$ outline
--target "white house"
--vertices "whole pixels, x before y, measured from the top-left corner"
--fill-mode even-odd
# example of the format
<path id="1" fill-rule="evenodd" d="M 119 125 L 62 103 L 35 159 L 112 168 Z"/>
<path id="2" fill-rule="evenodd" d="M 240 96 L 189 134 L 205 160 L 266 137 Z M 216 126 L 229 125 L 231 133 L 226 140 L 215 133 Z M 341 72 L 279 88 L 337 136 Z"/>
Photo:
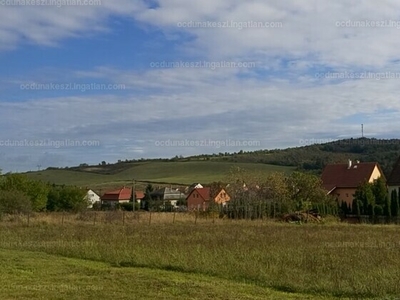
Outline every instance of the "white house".
<path id="1" fill-rule="evenodd" d="M 84 199 L 87 201 L 88 205 L 87 209 L 88 208 L 93 208 L 93 205 L 96 203 L 101 203 L 101 201 L 100 196 L 96 194 L 93 190 L 89 189 Z"/>

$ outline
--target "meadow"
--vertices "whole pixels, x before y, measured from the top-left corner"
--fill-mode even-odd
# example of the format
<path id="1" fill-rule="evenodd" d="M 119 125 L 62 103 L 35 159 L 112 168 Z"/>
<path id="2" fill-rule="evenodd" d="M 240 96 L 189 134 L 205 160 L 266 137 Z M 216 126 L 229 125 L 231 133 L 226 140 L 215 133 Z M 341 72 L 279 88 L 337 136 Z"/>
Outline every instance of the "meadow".
<path id="1" fill-rule="evenodd" d="M 268 220 L 250 221 L 199 217 L 185 213 L 155 213 L 91 212 L 82 214 L 38 214 L 29 216 L 4 216 L 0 224 L 0 259 L 2 266 L 0 276 L 3 286 L 0 292 L 0 299 L 28 299 L 34 297 L 61 299 L 89 299 L 95 295 L 101 295 L 100 299 L 131 299 L 133 292 L 140 299 L 162 298 L 167 299 L 343 299 L 395 299 L 400 296 L 400 232 L 395 225 L 351 225 L 332 222 L 321 224 L 289 224 Z"/>

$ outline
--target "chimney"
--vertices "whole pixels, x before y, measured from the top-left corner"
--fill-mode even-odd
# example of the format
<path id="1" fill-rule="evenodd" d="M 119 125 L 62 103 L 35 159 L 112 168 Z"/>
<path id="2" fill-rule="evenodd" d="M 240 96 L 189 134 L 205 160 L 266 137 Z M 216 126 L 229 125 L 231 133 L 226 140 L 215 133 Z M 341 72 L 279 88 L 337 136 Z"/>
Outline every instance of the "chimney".
<path id="1" fill-rule="evenodd" d="M 349 158 L 348 163 L 348 169 L 350 169 L 352 165 L 352 162 Z"/>

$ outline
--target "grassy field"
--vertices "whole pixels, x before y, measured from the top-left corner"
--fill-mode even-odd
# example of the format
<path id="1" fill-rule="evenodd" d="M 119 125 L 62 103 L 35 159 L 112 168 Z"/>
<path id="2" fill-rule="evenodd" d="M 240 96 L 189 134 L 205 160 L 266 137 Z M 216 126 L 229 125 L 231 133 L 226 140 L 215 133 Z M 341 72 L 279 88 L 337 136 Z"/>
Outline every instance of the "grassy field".
<path id="1" fill-rule="evenodd" d="M 220 279 L 210 276 L 144 268 L 126 268 L 114 267 L 106 263 L 68 258 L 36 252 L 7 250 L 0 250 L 0 263 L 2 267 L 0 271 L 1 284 L 0 289 L 0 298 L 5 300 L 10 299 L 28 300 L 33 299 L 113 299 L 180 299 L 184 300 L 191 299 L 274 299 L 278 300 L 285 299 L 322 299 L 311 295 L 305 295 L 281 292 L 251 284 L 241 283 L 235 281 Z"/>
<path id="2" fill-rule="evenodd" d="M 26 218 L 13 217 L 4 219 L 0 224 L 0 252 L 1 266 L 0 277 L 3 284 L 1 299 L 13 298 L 28 299 L 28 292 L 35 292 L 36 297 L 50 298 L 56 291 L 47 288 L 53 279 L 63 292 L 57 299 L 66 299 L 80 288 L 83 298 L 98 294 L 109 294 L 111 299 L 128 299 L 133 292 L 138 294 L 139 299 L 161 298 L 168 299 L 269 299 L 319 299 L 348 298 L 395 299 L 400 296 L 400 232 L 396 226 L 329 224 L 285 224 L 271 221 L 237 221 L 206 218 L 195 220 L 191 214 L 153 214 L 151 220 L 149 214 L 135 215 L 131 213 L 114 212 L 78 215 L 38 215 L 30 217 L 29 226 Z"/>
<path id="3" fill-rule="evenodd" d="M 58 184 L 73 185 L 95 188 L 100 188 L 115 187 L 125 185 L 132 185 L 132 180 L 174 183 L 186 185 L 192 184 L 193 182 L 210 183 L 214 181 L 223 181 L 233 166 L 249 170 L 261 171 L 266 173 L 277 172 L 284 172 L 289 173 L 293 171 L 293 168 L 262 164 L 203 161 L 187 162 L 145 162 L 129 163 L 129 167 L 115 174 L 100 174 L 93 172 L 88 172 L 65 170 L 46 170 L 27 173 L 30 178 Z"/>

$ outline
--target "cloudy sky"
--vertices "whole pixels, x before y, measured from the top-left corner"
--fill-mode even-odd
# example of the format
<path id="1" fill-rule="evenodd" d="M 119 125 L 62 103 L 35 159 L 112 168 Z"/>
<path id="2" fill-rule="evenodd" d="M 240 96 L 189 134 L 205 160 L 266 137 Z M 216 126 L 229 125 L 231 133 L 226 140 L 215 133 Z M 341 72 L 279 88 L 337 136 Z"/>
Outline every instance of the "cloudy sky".
<path id="1" fill-rule="evenodd" d="M 23 171 L 52 166 L 72 166 L 84 163 L 115 162 L 119 160 L 249 150 L 279 148 L 360 136 L 363 123 L 366 137 L 387 138 L 400 138 L 400 101 L 400 2 L 396 1 L 350 0 L 325 1 L 317 0 L 244 1 L 240 0 L 107 0 L 67 1 L 49 0 L 25 3 L 21 0 L 0 0 L 0 167 L 4 171 Z"/>

